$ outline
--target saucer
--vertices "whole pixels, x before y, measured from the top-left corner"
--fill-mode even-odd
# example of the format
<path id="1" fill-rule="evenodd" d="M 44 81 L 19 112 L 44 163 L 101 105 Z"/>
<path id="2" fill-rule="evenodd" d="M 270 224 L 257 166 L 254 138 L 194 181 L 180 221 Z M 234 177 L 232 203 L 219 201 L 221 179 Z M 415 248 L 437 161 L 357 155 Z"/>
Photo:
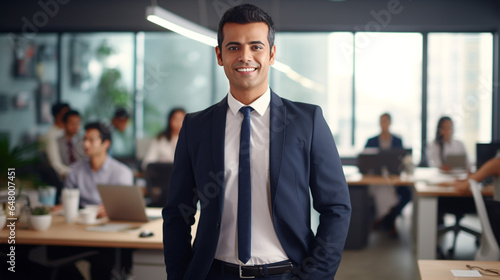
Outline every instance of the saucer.
<path id="1" fill-rule="evenodd" d="M 106 223 L 109 220 L 105 217 L 96 219 L 97 220 L 93 223 L 85 223 L 83 219 L 80 216 L 76 221 L 76 223 L 84 225 L 98 225 Z"/>

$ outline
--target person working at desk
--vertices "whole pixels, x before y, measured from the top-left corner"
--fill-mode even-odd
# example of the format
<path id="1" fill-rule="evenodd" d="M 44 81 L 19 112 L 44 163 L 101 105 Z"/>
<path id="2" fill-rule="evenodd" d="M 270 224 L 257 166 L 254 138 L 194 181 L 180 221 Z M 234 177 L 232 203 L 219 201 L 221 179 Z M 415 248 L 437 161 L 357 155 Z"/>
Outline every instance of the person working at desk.
<path id="1" fill-rule="evenodd" d="M 449 155 L 466 155 L 465 147 L 462 142 L 453 138 L 454 127 L 453 126 L 453 122 L 451 118 L 447 116 L 443 116 L 438 121 L 435 140 L 427 145 L 426 152 L 427 161 L 430 167 L 437 167 L 441 170 L 445 171 L 449 171 L 451 168 L 445 164 L 445 158 Z M 463 212 L 471 213 L 475 213 L 475 205 L 472 198 L 464 197 L 439 197 L 438 202 L 438 225 L 444 225 L 444 217 L 445 213 L 454 213 L 459 206 Z"/>
<path id="2" fill-rule="evenodd" d="M 65 188 L 78 188 L 80 191 L 80 205 L 84 206 L 88 204 L 100 204 L 99 215 L 101 217 L 106 215 L 97 187 L 98 184 L 111 184 L 129 186 L 133 186 L 133 173 L 128 167 L 109 156 L 108 151 L 112 141 L 110 129 L 105 125 L 99 122 L 95 122 L 85 125 L 84 148 L 88 158 L 80 161 L 71 166 L 71 170 L 65 180 L 64 184 Z M 98 256 L 91 259 L 91 269 L 92 279 L 111 279 L 111 273 L 114 261 L 114 250 L 110 249 L 100 248 Z M 131 269 L 131 252 L 128 250 L 122 250 L 122 260 L 123 266 L 127 269 Z M 81 249 L 75 248 L 76 252 Z"/>
<path id="3" fill-rule="evenodd" d="M 447 156 L 452 155 L 465 155 L 467 159 L 467 155 L 464 144 L 460 141 L 453 138 L 453 134 L 454 130 L 453 126 L 453 122 L 451 118 L 447 116 L 442 116 L 438 121 L 436 132 L 436 135 L 434 141 L 428 144 L 426 150 L 426 154 L 429 167 L 437 167 L 444 171 L 448 171 L 452 168 L 447 165 L 445 161 Z M 466 161 L 467 170 L 469 167 Z"/>
<path id="4" fill-rule="evenodd" d="M 119 162 L 108 155 L 108 150 L 112 142 L 110 129 L 105 125 L 99 122 L 95 122 L 85 125 L 84 147 L 85 153 L 89 157 L 74 164 L 64 183 L 65 188 L 78 188 L 80 191 L 80 205 L 84 206 L 88 204 L 101 204 L 101 198 L 97 189 L 97 184 L 111 184 L 129 186 L 133 186 L 133 173 L 127 166 Z M 104 214 L 102 206 L 101 208 L 101 216 Z"/>
<path id="5" fill-rule="evenodd" d="M 168 201 L 163 211 L 163 235 L 165 262 L 169 280 L 190 279 L 233 279 L 241 277 L 260 279 L 333 279 L 339 265 L 348 229 L 350 217 L 350 198 L 340 159 L 331 133 L 319 107 L 302 103 L 296 103 L 279 97 L 268 87 L 268 72 L 275 59 L 274 26 L 271 17 L 258 7 L 248 4 L 234 6 L 224 13 L 218 27 L 218 45 L 215 49 L 219 66 L 223 66 L 230 85 L 229 93 L 222 101 L 200 112 L 186 115 L 178 140 Z M 320 223 L 315 237 L 310 227 L 310 192 L 312 196 L 314 208 L 320 213 Z M 200 216 L 194 244 L 191 248 L 191 231 L 198 200 L 201 204 Z"/>
<path id="6" fill-rule="evenodd" d="M 114 157 L 118 159 L 124 159 L 128 158 L 133 157 L 134 147 L 134 138 L 132 129 L 129 125 L 130 120 L 130 116 L 125 108 L 119 107 L 115 111 L 111 121 L 112 129 L 112 134 L 113 142 L 110 148 L 109 153 Z"/>
<path id="7" fill-rule="evenodd" d="M 392 134 L 389 129 L 392 120 L 390 113 L 383 113 L 380 117 L 380 125 L 381 131 L 379 135 L 368 139 L 365 148 L 377 148 L 381 150 L 385 150 L 399 148 L 403 148 L 402 139 Z M 398 215 L 400 215 L 403 209 L 411 199 L 411 188 L 408 186 L 400 186 L 395 189 L 398 196 L 398 203 L 390 209 L 388 213 L 379 220 L 375 221 L 375 227 L 381 225 L 385 228 L 390 230 L 392 235 L 397 235 L 395 224 L 395 221 Z M 372 190 L 377 191 L 377 188 Z M 382 200 L 377 202 L 382 203 Z"/>
<path id="8" fill-rule="evenodd" d="M 160 133 L 157 137 L 151 144 L 147 151 L 142 163 L 142 169 L 145 170 L 148 164 L 154 162 L 174 162 L 174 155 L 179 133 L 181 128 L 185 113 L 184 109 L 180 108 L 175 108 L 170 111 L 167 120 L 167 126 L 165 130 Z"/>

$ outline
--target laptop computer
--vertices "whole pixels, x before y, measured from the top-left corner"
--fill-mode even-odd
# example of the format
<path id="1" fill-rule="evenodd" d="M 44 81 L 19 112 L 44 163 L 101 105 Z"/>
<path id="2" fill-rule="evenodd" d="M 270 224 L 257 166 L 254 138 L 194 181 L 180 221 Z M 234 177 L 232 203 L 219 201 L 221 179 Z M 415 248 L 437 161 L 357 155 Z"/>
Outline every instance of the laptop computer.
<path id="1" fill-rule="evenodd" d="M 447 155 L 445 158 L 445 162 L 443 163 L 451 168 L 451 169 L 456 170 L 463 170 L 467 169 L 467 158 L 465 154 L 457 154 L 453 155 Z"/>
<path id="2" fill-rule="evenodd" d="M 133 221 L 146 222 L 154 219 L 161 218 L 161 211 L 147 211 L 142 192 L 141 187 L 135 186 L 109 185 L 98 185 L 97 187 L 99 192 L 108 217 L 111 220 L 120 220 Z"/>

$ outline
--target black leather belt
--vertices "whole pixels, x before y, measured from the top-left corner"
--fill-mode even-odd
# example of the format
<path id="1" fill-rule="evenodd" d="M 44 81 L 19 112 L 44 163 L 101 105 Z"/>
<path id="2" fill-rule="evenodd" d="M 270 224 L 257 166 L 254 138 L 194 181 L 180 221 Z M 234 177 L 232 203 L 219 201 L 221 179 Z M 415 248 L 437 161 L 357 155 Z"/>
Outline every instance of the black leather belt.
<path id="1" fill-rule="evenodd" d="M 272 264 L 263 265 L 245 266 L 241 266 L 234 264 L 225 262 L 215 259 L 212 264 L 212 268 L 222 272 L 222 271 L 226 274 L 231 274 L 239 277 L 240 278 L 247 278 L 266 277 L 266 269 L 268 276 L 276 275 L 285 274 L 291 273 L 293 268 L 293 264 L 289 261 Z"/>

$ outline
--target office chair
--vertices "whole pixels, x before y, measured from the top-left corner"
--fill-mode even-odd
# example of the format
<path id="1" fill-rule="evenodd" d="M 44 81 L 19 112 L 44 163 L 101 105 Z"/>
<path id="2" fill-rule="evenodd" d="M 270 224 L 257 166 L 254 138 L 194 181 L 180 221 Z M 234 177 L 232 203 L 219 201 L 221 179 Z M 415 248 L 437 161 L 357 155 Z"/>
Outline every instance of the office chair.
<path id="1" fill-rule="evenodd" d="M 146 182 L 146 187 L 149 200 L 148 206 L 153 207 L 162 207 L 166 204 L 170 182 L 170 178 L 172 174 L 173 168 L 173 163 L 158 163 L 151 163 L 147 165 L 145 174 Z"/>
<path id="2" fill-rule="evenodd" d="M 476 214 L 476 211 L 473 198 L 468 197 L 440 197 L 438 200 L 438 210 L 440 215 L 443 215 L 445 213 L 451 214 L 455 216 L 455 223 L 450 226 L 441 226 L 438 230 L 438 236 L 441 236 L 449 232 L 453 232 L 453 240 L 452 245 L 447 251 L 447 255 L 444 254 L 441 247 L 438 244 L 438 255 L 443 258 L 453 259 L 457 241 L 458 235 L 461 231 L 466 232 L 476 237 L 476 245 L 479 246 L 480 242 L 481 234 L 475 230 L 465 227 L 460 223 L 466 214 Z"/>
<path id="3" fill-rule="evenodd" d="M 28 257 L 29 260 L 44 267 L 51 269 L 49 280 L 53 280 L 57 279 L 57 275 L 59 271 L 59 269 L 67 265 L 71 265 L 77 261 L 98 254 L 98 251 L 88 251 L 77 254 L 70 256 L 57 259 L 49 259 L 47 253 L 47 246 L 39 246 L 30 250 Z"/>
<path id="4" fill-rule="evenodd" d="M 474 180 L 470 180 L 470 189 L 472 193 L 481 224 L 482 229 L 481 242 L 480 247 L 475 256 L 475 261 L 500 261 L 500 248 L 498 244 L 498 235 L 500 235 L 500 227 L 497 222 L 492 224 L 491 221 L 497 221 L 500 217 L 500 201 L 487 200 L 483 199 L 481 192 L 481 186 Z M 497 238 L 494 234 L 493 226 L 495 226 Z"/>

